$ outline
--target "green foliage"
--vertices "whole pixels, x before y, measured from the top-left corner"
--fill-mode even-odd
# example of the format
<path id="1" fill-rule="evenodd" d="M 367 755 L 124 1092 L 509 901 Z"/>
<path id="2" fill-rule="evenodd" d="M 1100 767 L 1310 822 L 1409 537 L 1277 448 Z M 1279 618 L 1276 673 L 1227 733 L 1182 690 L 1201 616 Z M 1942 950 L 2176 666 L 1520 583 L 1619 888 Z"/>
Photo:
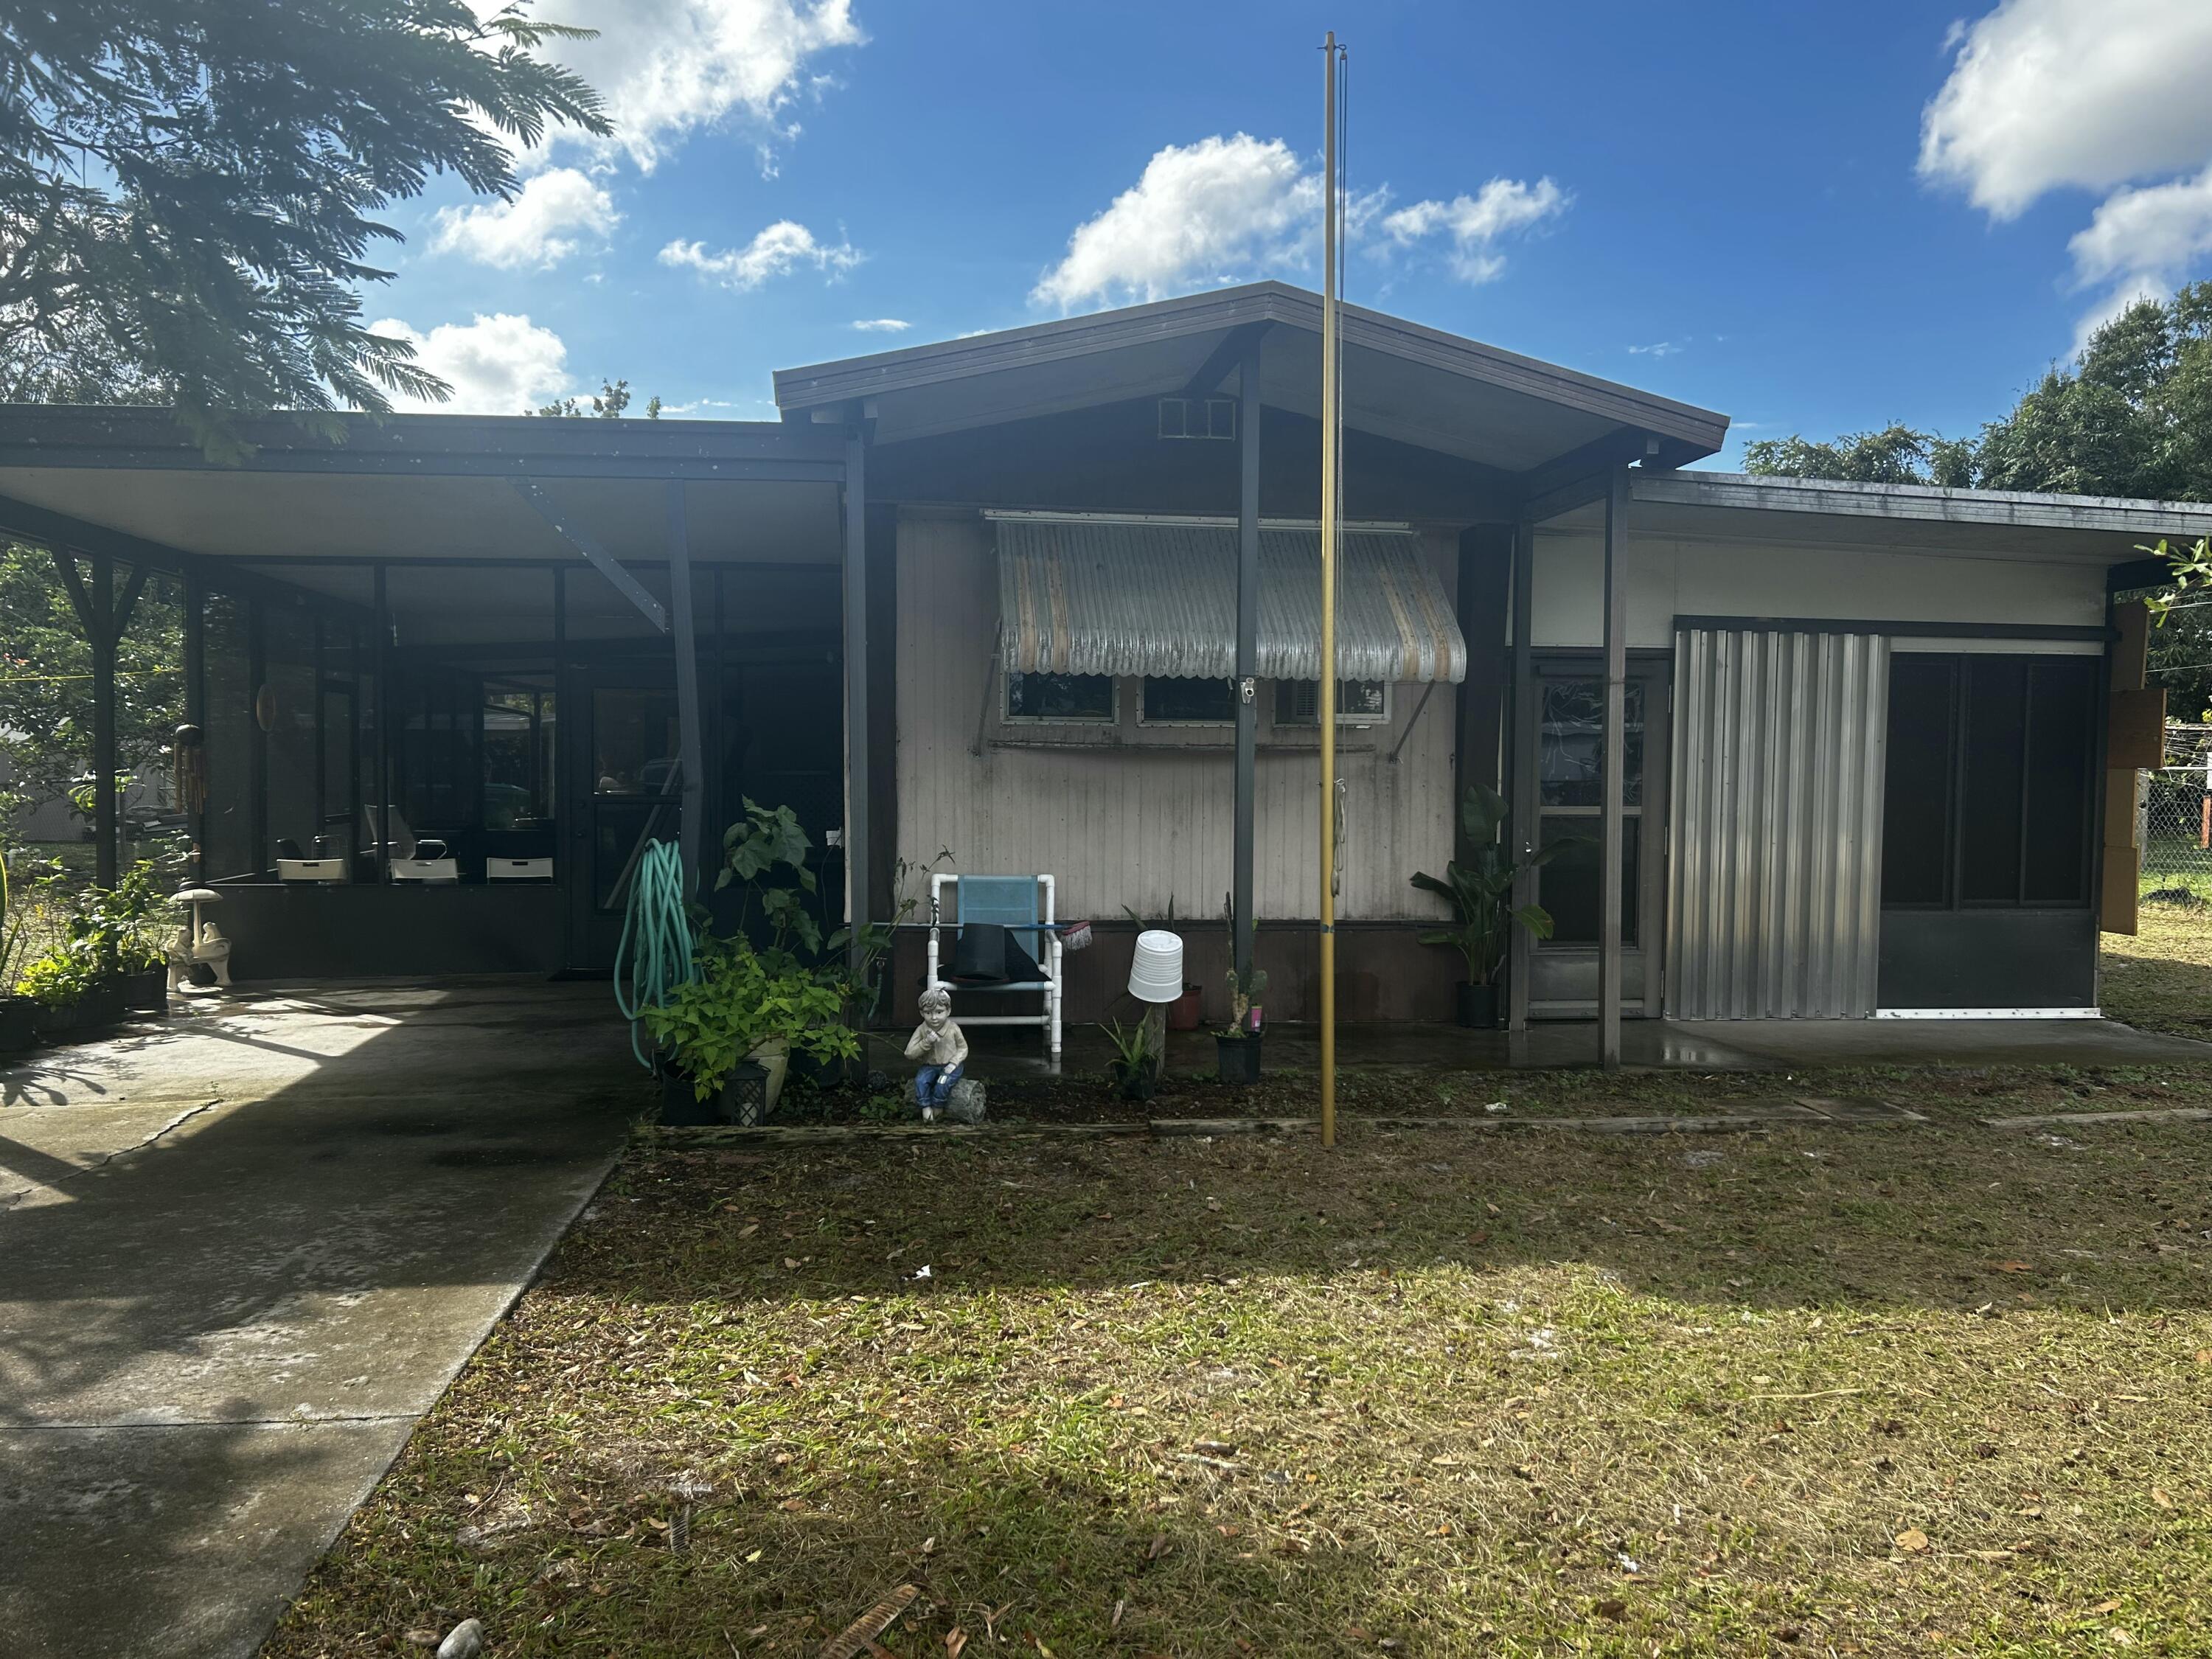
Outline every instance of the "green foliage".
<path id="1" fill-rule="evenodd" d="M 64 1006 L 79 1000 L 96 989 L 105 978 L 91 958 L 67 946 L 56 946 L 33 958 L 24 968 L 15 987 L 15 993 L 49 1008 Z"/>
<path id="2" fill-rule="evenodd" d="M 741 940 L 723 940 L 703 939 L 695 958 L 695 978 L 672 990 L 665 1006 L 647 1007 L 641 1016 L 647 1029 L 678 1068 L 692 1079 L 696 1097 L 702 1101 L 718 1092 L 737 1063 L 771 1040 L 785 1040 L 793 1051 L 825 1061 L 854 1057 L 859 1052 L 859 1036 L 842 1022 L 847 994 L 842 981 L 828 981 L 787 963 L 776 963 Z"/>
<path id="3" fill-rule="evenodd" d="M 1511 893 L 1520 873 L 1546 862 L 1570 842 L 1554 840 L 1524 860 L 1511 860 L 1498 834 L 1508 816 L 1506 803 L 1498 792 L 1475 781 L 1464 791 L 1461 808 L 1462 836 L 1470 848 L 1470 863 L 1449 862 L 1443 879 L 1420 872 L 1409 879 L 1415 888 L 1443 896 L 1453 908 L 1455 927 L 1422 933 L 1420 943 L 1457 948 L 1465 958 L 1470 983 L 1488 986 L 1503 969 L 1512 927 L 1516 923 L 1539 939 L 1551 938 L 1554 927 L 1550 914 L 1537 905 L 1511 906 Z"/>
<path id="4" fill-rule="evenodd" d="M 808 862 L 812 842 L 788 805 L 766 809 L 747 796 L 743 802 L 745 817 L 726 829 L 723 839 L 725 864 L 715 878 L 717 891 L 738 881 L 747 889 L 740 927 L 750 919 L 755 905 L 771 929 L 773 954 L 790 959 L 794 942 L 812 957 L 821 954 L 823 932 L 803 896 L 815 894 L 818 883 Z"/>
<path id="5" fill-rule="evenodd" d="M 1266 991 L 1269 981 L 1267 970 L 1255 967 L 1240 975 L 1236 965 L 1237 946 L 1233 896 L 1224 896 L 1224 919 L 1228 933 L 1229 963 L 1224 974 L 1231 1006 L 1231 1017 L 1227 1026 L 1218 1035 L 1241 1039 L 1254 1035 L 1247 1028 L 1251 1005 Z"/>
<path id="6" fill-rule="evenodd" d="M 1832 442 L 1815 442 L 1795 434 L 1786 438 L 1754 441 L 1745 447 L 1742 468 L 1747 473 L 1878 483 L 1925 484 L 1964 487 L 1972 482 L 1972 445 L 1894 423 L 1880 430 L 1844 434 Z"/>
<path id="7" fill-rule="evenodd" d="M 86 768 L 92 750 L 92 654 L 52 556 L 42 548 L 0 544 L 0 750 L 15 767 L 15 788 L 30 801 L 54 797 L 68 790 Z M 174 729 L 183 717 L 181 585 L 158 576 L 146 582 L 118 651 L 117 698 L 118 756 L 124 770 L 142 773 L 161 771 Z"/>
<path id="8" fill-rule="evenodd" d="M 1127 1028 L 1115 1021 L 1101 1022 L 1099 1028 L 1116 1051 L 1109 1068 L 1123 1097 L 1133 1100 L 1148 1100 L 1155 1091 L 1164 1057 L 1156 1044 L 1152 1019 L 1145 1014 Z"/>
<path id="9" fill-rule="evenodd" d="M 532 20 L 519 3 L 480 17 L 467 0 L 72 0 L 66 5 L 11 5 L 0 11 L 0 80 L 9 90 L 0 134 L 0 214 L 15 229 L 0 254 L 0 355 L 32 362 L 70 350 L 102 355 L 153 384 L 216 453 L 240 448 L 223 416 L 245 410 L 388 409 L 387 392 L 442 399 L 450 389 L 416 364 L 410 343 L 362 324 L 362 289 L 392 275 L 368 261 L 374 244 L 400 240 L 382 216 L 393 202 L 417 196 L 434 172 L 502 201 L 520 192 L 509 144 L 536 145 L 553 124 L 607 132 L 598 96 L 576 76 L 536 55 L 544 43 L 583 33 Z"/>
<path id="10" fill-rule="evenodd" d="M 623 418 L 633 398 L 626 379 L 603 382 L 601 393 L 589 397 L 588 414 L 576 397 L 563 397 L 529 411 L 534 416 L 551 418 Z M 662 413 L 662 401 L 656 394 L 647 403 L 642 416 L 648 420 L 658 420 Z"/>
<path id="11" fill-rule="evenodd" d="M 164 898 L 154 884 L 155 866 L 149 861 L 141 861 L 119 876 L 112 890 L 89 889 L 81 895 L 69 931 L 105 974 L 131 973 L 164 965 L 167 958 Z"/>

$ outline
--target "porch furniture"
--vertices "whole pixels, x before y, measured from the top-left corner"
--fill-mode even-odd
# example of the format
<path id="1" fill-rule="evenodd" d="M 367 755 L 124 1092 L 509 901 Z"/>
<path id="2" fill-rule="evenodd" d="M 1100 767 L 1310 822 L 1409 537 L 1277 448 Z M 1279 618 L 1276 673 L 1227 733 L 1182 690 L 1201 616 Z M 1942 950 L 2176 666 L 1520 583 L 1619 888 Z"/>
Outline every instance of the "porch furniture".
<path id="1" fill-rule="evenodd" d="M 491 856 L 486 859 L 485 872 L 488 882 L 552 882 L 554 876 L 554 860 L 550 856 L 515 858 Z"/>
<path id="2" fill-rule="evenodd" d="M 390 826 L 389 859 L 390 878 L 392 883 L 452 884 L 459 881 L 458 860 L 450 855 L 443 840 L 416 837 L 397 807 L 386 805 L 382 815 Z M 375 806 L 363 806 L 364 846 L 372 858 L 386 846 Z"/>
<path id="3" fill-rule="evenodd" d="M 212 923 L 203 921 L 202 905 L 221 902 L 222 895 L 209 888 L 198 887 L 183 890 L 171 900 L 172 904 L 191 906 L 191 915 L 167 951 L 168 988 L 172 993 L 229 988 L 228 965 L 232 945 Z M 211 969 L 216 984 L 212 988 L 196 987 L 190 981 L 191 969 L 203 963 Z"/>
<path id="4" fill-rule="evenodd" d="M 956 987 L 956 994 L 1039 994 L 1042 1000 L 1039 1012 L 1023 1014 L 959 1015 L 965 1025 L 1031 1025 L 1043 1028 L 1048 1055 L 1056 1060 L 1060 1053 L 1063 995 L 1062 944 L 1054 921 L 1055 878 L 1049 874 L 1016 876 L 958 875 L 941 872 L 932 875 L 930 895 L 931 918 L 927 955 L 927 983 L 936 984 L 943 978 L 941 932 L 947 924 L 957 931 L 975 923 L 1002 927 L 1036 959 L 1039 977 L 1004 983 Z M 946 908 L 947 889 L 951 890 L 951 913 Z"/>

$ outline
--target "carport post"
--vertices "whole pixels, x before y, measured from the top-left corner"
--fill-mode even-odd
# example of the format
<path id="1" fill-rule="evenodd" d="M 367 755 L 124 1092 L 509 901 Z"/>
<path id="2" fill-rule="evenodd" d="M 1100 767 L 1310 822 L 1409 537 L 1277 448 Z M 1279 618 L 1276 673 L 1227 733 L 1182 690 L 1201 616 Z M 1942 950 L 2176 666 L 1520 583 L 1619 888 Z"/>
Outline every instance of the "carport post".
<path id="1" fill-rule="evenodd" d="M 1256 635 L 1259 599 L 1260 398 L 1260 356 L 1262 335 L 1255 332 L 1245 346 L 1240 368 L 1238 425 L 1240 474 L 1235 673 L 1237 677 L 1233 852 L 1233 967 L 1241 987 L 1252 969 L 1255 920 L 1253 908 L 1256 740 Z"/>
<path id="2" fill-rule="evenodd" d="M 1605 1070 L 1618 1070 L 1621 1066 L 1622 939 L 1625 887 L 1623 865 L 1627 585 L 1625 564 L 1630 477 L 1626 468 L 1613 469 L 1607 494 L 1604 538 L 1604 698 L 1601 809 L 1601 896 L 1598 992 L 1601 1064 Z"/>
<path id="3" fill-rule="evenodd" d="M 95 880 L 100 888 L 113 888 L 117 878 L 118 828 L 114 776 L 117 762 L 116 697 L 116 641 L 112 617 L 107 613 L 112 603 L 112 566 L 107 555 L 97 553 L 91 556 L 94 617 L 90 628 L 94 692 L 94 793 L 95 813 Z"/>
<path id="4" fill-rule="evenodd" d="M 869 655 L 867 623 L 866 490 L 867 429 L 858 409 L 846 435 L 843 505 L 843 663 L 845 686 L 846 773 L 843 842 L 848 924 L 848 962 L 857 988 L 867 964 L 868 945 L 863 936 L 869 917 L 871 823 L 869 819 Z"/>
<path id="5" fill-rule="evenodd" d="M 389 668 L 391 631 L 386 566 L 380 561 L 373 568 L 374 629 L 373 670 L 375 690 L 375 773 L 377 796 L 373 816 L 376 835 L 377 879 L 380 884 L 389 884 L 391 857 L 392 732 L 394 716 Z"/>
<path id="6" fill-rule="evenodd" d="M 701 855 L 704 797 L 694 610 L 684 483 L 674 479 L 667 484 L 667 540 L 678 716 L 678 762 L 683 782 L 678 839 L 687 890 L 699 893 L 703 875 Z"/>

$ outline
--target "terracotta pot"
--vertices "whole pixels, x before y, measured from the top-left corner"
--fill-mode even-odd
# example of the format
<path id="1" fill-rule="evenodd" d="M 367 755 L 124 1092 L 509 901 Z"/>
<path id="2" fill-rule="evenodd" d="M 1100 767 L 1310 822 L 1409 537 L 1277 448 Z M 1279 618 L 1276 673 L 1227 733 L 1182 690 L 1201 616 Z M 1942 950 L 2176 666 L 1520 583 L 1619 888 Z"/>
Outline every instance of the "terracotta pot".
<path id="1" fill-rule="evenodd" d="M 1202 1020 L 1202 988 L 1199 985 L 1187 984 L 1182 995 L 1167 1006 L 1166 1024 L 1169 1030 L 1188 1031 L 1199 1030 Z"/>

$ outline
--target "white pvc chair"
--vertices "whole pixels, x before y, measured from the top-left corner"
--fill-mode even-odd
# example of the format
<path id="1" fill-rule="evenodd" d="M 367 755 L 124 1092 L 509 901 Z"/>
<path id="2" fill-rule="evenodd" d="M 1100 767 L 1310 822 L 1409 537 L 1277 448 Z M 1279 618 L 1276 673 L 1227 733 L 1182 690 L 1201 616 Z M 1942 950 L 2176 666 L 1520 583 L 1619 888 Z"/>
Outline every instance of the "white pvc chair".
<path id="1" fill-rule="evenodd" d="M 958 1015 L 959 1024 L 976 1025 L 1035 1025 L 1043 1028 L 1048 1054 L 1056 1060 L 1061 1051 L 1064 946 L 1054 924 L 1054 878 L 1049 874 L 1010 877 L 964 876 L 939 872 L 931 877 L 931 919 L 927 948 L 927 983 L 940 982 L 940 931 L 947 922 L 944 903 L 946 887 L 952 888 L 952 914 L 949 920 L 954 933 L 969 922 L 1000 925 L 1022 941 L 1038 963 L 1042 978 L 999 985 L 953 987 L 955 996 L 1024 993 L 1042 993 L 1042 1008 L 1036 1014 Z"/>

